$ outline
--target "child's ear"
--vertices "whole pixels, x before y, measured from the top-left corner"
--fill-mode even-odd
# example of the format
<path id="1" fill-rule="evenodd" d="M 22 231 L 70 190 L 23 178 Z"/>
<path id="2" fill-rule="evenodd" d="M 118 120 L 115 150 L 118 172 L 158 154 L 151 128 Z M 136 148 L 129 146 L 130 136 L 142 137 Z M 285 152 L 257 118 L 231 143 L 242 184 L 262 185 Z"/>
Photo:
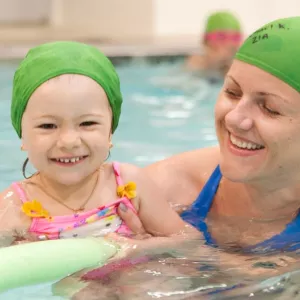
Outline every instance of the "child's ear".
<path id="1" fill-rule="evenodd" d="M 112 138 L 112 134 L 110 134 L 109 141 L 109 148 L 111 149 L 113 147 Z"/>
<path id="2" fill-rule="evenodd" d="M 21 150 L 22 151 L 26 151 L 27 150 L 25 144 L 23 140 L 23 137 L 21 140 L 21 148 L 20 146 Z"/>

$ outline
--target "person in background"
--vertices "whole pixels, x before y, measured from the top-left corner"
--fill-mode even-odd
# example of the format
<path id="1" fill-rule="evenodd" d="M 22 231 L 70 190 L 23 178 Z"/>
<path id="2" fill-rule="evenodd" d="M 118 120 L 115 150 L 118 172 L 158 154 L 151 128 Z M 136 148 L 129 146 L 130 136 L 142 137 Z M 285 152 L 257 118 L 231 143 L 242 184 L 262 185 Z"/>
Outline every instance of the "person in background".
<path id="1" fill-rule="evenodd" d="M 202 71 L 209 72 L 213 71 L 223 75 L 227 72 L 235 54 L 239 47 L 243 39 L 243 35 L 240 22 L 232 13 L 225 11 L 219 11 L 210 15 L 207 19 L 203 36 L 201 42 L 202 53 L 192 55 L 187 58 L 185 66 L 189 71 Z"/>

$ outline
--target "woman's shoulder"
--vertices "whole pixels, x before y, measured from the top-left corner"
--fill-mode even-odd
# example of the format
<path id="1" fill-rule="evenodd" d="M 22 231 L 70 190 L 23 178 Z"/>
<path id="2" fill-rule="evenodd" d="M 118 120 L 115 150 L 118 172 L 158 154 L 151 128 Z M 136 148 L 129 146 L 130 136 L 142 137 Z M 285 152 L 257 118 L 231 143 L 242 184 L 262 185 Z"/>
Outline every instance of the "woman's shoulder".
<path id="1" fill-rule="evenodd" d="M 181 202 L 189 204 L 194 200 L 218 164 L 219 162 L 219 147 L 209 147 L 207 148 L 199 149 L 178 154 L 171 157 L 155 163 L 146 167 L 144 170 L 150 177 L 154 179 L 161 188 L 165 189 L 167 193 L 171 195 L 171 198 L 177 198 L 176 203 Z"/>
<path id="2" fill-rule="evenodd" d="M 166 171 L 170 173 L 179 172 L 183 175 L 192 178 L 196 175 L 199 180 L 203 175 L 206 179 L 206 173 L 210 174 L 219 163 L 219 147 L 207 147 L 209 148 L 204 148 L 177 154 L 168 158 L 145 167 L 148 173 L 153 173 L 160 174 L 161 172 Z"/>
<path id="3" fill-rule="evenodd" d="M 106 164 L 109 169 L 117 171 L 121 175 L 127 178 L 134 177 L 138 176 L 145 172 L 152 177 L 161 176 L 165 173 L 176 173 L 180 172 L 182 176 L 186 176 L 192 179 L 195 175 L 199 179 L 203 176 L 204 178 L 209 177 L 210 174 L 219 163 L 219 149 L 218 145 L 213 147 L 210 147 L 198 149 L 177 154 L 170 157 L 146 166 L 142 167 L 128 163 L 120 162 L 114 162 Z"/>

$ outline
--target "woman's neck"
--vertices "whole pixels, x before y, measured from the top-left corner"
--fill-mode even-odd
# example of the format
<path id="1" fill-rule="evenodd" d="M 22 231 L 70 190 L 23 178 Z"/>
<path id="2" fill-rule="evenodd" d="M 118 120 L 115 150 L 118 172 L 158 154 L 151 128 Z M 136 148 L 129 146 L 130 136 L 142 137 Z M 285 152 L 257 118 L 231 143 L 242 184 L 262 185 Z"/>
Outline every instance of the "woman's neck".
<path id="1" fill-rule="evenodd" d="M 249 218 L 266 219 L 277 219 L 283 217 L 295 216 L 298 212 L 300 208 L 300 184 L 287 187 L 269 187 L 260 183 L 256 184 L 235 183 L 223 178 L 222 182 L 220 186 L 224 191 L 226 206 L 231 206 L 233 210 L 236 209 L 244 212 Z"/>

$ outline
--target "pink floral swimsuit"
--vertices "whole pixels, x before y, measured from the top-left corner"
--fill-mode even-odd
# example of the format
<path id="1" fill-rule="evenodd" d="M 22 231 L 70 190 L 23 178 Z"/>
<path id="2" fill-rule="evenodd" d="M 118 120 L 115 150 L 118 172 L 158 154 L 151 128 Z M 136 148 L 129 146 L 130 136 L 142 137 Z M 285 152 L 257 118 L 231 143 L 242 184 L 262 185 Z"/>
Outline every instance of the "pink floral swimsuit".
<path id="1" fill-rule="evenodd" d="M 56 216 L 48 218 L 32 217 L 32 223 L 28 231 L 35 234 L 42 240 L 47 239 L 70 238 L 75 237 L 98 236 L 102 236 L 110 232 L 115 232 L 129 235 L 131 232 L 125 224 L 120 218 L 117 213 L 117 209 L 121 202 L 123 203 L 128 207 L 132 209 L 136 214 L 136 211 L 129 198 L 125 196 L 117 199 L 117 200 L 110 204 L 105 206 L 99 207 L 90 211 L 86 212 L 63 216 Z M 12 185 L 15 190 L 18 194 L 23 204 L 29 201 L 26 196 L 25 192 L 19 183 L 14 182 Z M 119 187 L 124 185 L 120 174 L 120 168 L 119 163 L 114 162 L 113 167 L 116 178 L 117 186 Z"/>

